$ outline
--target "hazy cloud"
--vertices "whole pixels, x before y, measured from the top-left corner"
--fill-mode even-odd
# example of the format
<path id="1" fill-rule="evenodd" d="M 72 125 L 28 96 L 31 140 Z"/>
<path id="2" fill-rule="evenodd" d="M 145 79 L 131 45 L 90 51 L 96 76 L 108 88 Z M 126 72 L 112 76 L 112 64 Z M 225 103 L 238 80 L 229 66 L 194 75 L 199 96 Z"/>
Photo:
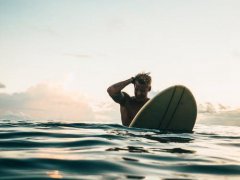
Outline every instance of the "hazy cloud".
<path id="1" fill-rule="evenodd" d="M 0 83 L 0 88 L 5 88 L 6 86 L 4 84 Z"/>
<path id="2" fill-rule="evenodd" d="M 6 94 L 0 93 L 0 115 L 1 119 L 8 117 L 38 119 L 45 119 L 76 121 L 95 121 L 95 115 L 86 98 L 85 98 L 79 94 L 78 96 L 74 95 L 74 96 L 66 92 L 59 86 L 54 86 L 46 84 L 40 84 L 29 89 L 25 92 L 10 94 Z"/>
<path id="3" fill-rule="evenodd" d="M 240 126 L 240 109 L 234 109 L 229 106 L 227 106 L 220 104 L 212 104 L 214 103 L 206 102 L 208 103 L 199 104 L 198 107 L 198 118 L 197 122 L 200 123 L 208 124 L 223 125 Z"/>
<path id="4" fill-rule="evenodd" d="M 94 102 L 87 99 L 82 94 L 67 92 L 60 86 L 47 84 L 38 84 L 24 92 L 11 94 L 0 93 L 0 119 L 15 119 L 19 120 L 23 119 L 54 120 L 62 120 L 70 122 L 72 121 L 77 122 L 106 122 L 121 123 L 120 106 L 116 103 L 110 100 L 105 102 Z M 232 109 L 230 107 L 220 104 L 215 104 L 208 102 L 206 103 L 198 104 L 198 116 L 197 123 L 211 124 L 228 125 L 240 126 L 240 109 Z M 158 92 L 153 91 L 151 96 L 155 96 Z"/>
<path id="5" fill-rule="evenodd" d="M 198 112 L 201 113 L 212 113 L 216 112 L 216 110 L 213 104 L 212 104 L 208 102 L 204 104 L 199 104 L 198 107 Z"/>
<path id="6" fill-rule="evenodd" d="M 199 113 L 197 122 L 199 123 L 208 124 L 222 125 L 235 126 L 240 126 L 240 109 L 236 109 L 234 110 L 224 111 L 213 113 L 203 114 Z"/>
<path id="7" fill-rule="evenodd" d="M 120 108 L 119 104 L 118 104 L 114 102 L 101 102 L 97 103 L 92 106 L 96 119 L 100 121 L 106 121 L 110 122 L 121 123 Z"/>
<path id="8" fill-rule="evenodd" d="M 233 109 L 229 106 L 224 105 L 220 104 L 215 104 L 208 102 L 204 103 L 198 104 L 198 112 L 201 113 L 216 113 L 225 111 L 229 111 Z"/>

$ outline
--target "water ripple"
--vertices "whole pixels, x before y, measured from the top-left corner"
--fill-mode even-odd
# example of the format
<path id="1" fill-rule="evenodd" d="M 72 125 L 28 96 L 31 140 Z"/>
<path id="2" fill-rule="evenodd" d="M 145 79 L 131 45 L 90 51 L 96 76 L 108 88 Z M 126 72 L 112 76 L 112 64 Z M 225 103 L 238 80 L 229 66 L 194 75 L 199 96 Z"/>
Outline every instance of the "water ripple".
<path id="1" fill-rule="evenodd" d="M 47 179 L 51 178 L 60 179 L 203 179 L 236 179 L 240 178 L 240 157 L 239 144 L 240 134 L 239 127 L 230 127 L 225 134 L 220 125 L 216 131 L 212 129 L 206 129 L 206 126 L 197 126 L 195 132 L 189 133 L 164 132 L 156 130 L 150 130 L 134 128 L 129 128 L 116 124 L 80 123 L 46 122 L 1 121 L 0 126 L 0 147 L 1 151 L 0 162 L 0 169 L 1 179 Z"/>

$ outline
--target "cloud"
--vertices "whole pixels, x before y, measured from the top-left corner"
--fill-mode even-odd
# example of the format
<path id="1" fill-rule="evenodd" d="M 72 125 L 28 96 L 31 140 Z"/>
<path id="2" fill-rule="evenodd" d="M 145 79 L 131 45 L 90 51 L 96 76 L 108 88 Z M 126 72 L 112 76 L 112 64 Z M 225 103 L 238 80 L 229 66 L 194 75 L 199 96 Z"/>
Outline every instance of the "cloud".
<path id="1" fill-rule="evenodd" d="M 95 114 L 96 119 L 100 121 L 105 121 L 112 122 L 121 123 L 120 108 L 120 107 L 117 103 L 113 102 L 99 102 L 95 104 L 92 107 Z"/>
<path id="2" fill-rule="evenodd" d="M 236 109 L 234 110 L 229 111 L 225 111 L 209 114 L 200 114 L 199 113 L 197 122 L 199 123 L 206 124 L 222 125 L 231 126 L 240 126 L 240 109 Z"/>
<path id="3" fill-rule="evenodd" d="M 16 118 L 33 119 L 50 120 L 48 119 L 56 120 L 79 121 L 95 121 L 95 115 L 87 100 L 84 96 L 80 94 L 76 95 L 72 95 L 71 93 L 65 91 L 59 86 L 47 84 L 38 84 L 24 92 L 11 94 L 1 93 L 0 96 L 0 118 Z"/>
<path id="4" fill-rule="evenodd" d="M 198 107 L 198 118 L 197 122 L 200 123 L 206 124 L 223 125 L 236 126 L 240 126 L 240 109 L 236 108 L 237 109 L 234 109 L 229 106 L 224 105 L 220 104 L 215 104 L 208 102 L 207 103 L 199 104 Z"/>
<path id="5" fill-rule="evenodd" d="M 198 107 L 198 112 L 201 113 L 211 113 L 216 112 L 215 108 L 211 103 L 207 102 L 206 104 L 199 104 Z"/>
<path id="6" fill-rule="evenodd" d="M 39 84 L 30 88 L 24 92 L 10 94 L 4 93 L 0 93 L 0 119 L 15 120 L 29 119 L 30 120 L 60 120 L 70 122 L 106 122 L 121 123 L 120 106 L 109 99 L 109 101 L 95 102 L 86 98 L 83 94 L 70 92 L 65 90 L 61 86 L 43 83 L 44 84 Z M 220 104 L 215 104 L 208 102 L 206 103 L 198 104 L 198 116 L 197 123 L 209 124 L 226 125 L 240 126 L 240 109 L 232 109 L 231 107 Z M 152 93 L 153 96 L 158 93 L 157 91 Z"/>
<path id="7" fill-rule="evenodd" d="M 220 104 L 214 104 L 209 102 L 205 102 L 207 103 L 198 104 L 198 112 L 201 113 L 215 113 L 219 112 L 228 111 L 232 109 L 230 106 L 228 106 Z"/>
<path id="8" fill-rule="evenodd" d="M 0 83 L 0 88 L 5 88 L 6 86 L 4 84 Z"/>

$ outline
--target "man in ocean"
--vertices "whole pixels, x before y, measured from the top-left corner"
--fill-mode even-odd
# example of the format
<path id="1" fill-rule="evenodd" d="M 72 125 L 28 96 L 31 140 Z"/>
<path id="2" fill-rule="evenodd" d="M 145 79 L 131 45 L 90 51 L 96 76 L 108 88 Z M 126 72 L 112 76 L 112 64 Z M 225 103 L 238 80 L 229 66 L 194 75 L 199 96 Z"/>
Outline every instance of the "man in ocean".
<path id="1" fill-rule="evenodd" d="M 119 82 L 110 86 L 107 90 L 108 93 L 111 97 L 116 103 L 120 104 L 120 108 L 122 124 L 125 126 L 129 126 L 131 122 L 137 113 L 141 108 L 149 99 L 147 96 L 149 91 L 151 90 L 151 76 L 148 75 L 151 73 L 140 73 L 133 77 L 124 81 Z M 131 97 L 125 92 L 121 91 L 129 84 L 133 84 L 134 86 L 134 92 L 135 96 Z"/>

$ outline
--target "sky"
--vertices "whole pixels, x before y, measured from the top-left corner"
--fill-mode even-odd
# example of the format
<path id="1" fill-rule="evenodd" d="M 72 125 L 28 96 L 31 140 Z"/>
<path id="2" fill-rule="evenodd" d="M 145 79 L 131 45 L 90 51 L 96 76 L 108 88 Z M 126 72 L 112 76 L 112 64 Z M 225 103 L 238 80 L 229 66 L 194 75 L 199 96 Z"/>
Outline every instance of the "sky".
<path id="1" fill-rule="evenodd" d="M 152 87 L 153 95 L 172 85 L 179 84 L 187 86 L 192 92 L 199 104 L 206 110 L 212 105 L 217 105 L 217 110 L 221 106 L 239 110 L 240 106 L 239 94 L 240 90 L 239 80 L 240 74 L 239 68 L 240 64 L 240 0 L 203 0 L 199 1 L 185 0 L 114 0 L 20 0 L 0 0 L 0 115 L 18 115 L 43 118 L 47 116 L 51 118 L 73 119 L 80 116 L 86 119 L 104 119 L 108 113 L 110 120 L 113 116 L 117 119 L 117 105 L 113 105 L 111 100 L 106 92 L 107 87 L 114 83 L 127 79 L 142 71 L 150 72 L 153 79 Z M 125 89 L 129 94 L 133 93 L 133 87 L 129 86 Z M 62 108 L 61 113 L 55 116 L 59 109 Z M 112 105 L 115 109 L 111 109 Z"/>

